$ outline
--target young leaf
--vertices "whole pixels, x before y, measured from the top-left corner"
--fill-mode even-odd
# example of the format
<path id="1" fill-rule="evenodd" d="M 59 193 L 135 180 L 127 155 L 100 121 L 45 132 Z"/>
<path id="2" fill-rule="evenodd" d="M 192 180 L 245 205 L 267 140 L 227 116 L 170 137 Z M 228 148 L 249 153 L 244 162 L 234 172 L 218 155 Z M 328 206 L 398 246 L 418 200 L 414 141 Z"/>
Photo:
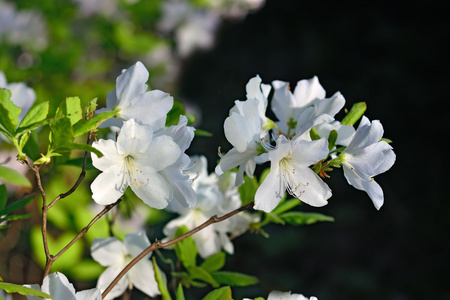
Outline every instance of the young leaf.
<path id="1" fill-rule="evenodd" d="M 186 268 L 192 266 L 196 266 L 196 260 L 198 251 L 194 240 L 191 235 L 175 244 L 175 251 L 178 258 Z M 180 226 L 176 232 L 176 238 L 188 232 L 188 228 L 185 226 Z"/>
<path id="2" fill-rule="evenodd" d="M 97 149 L 87 144 L 71 143 L 72 144 L 68 144 L 63 147 L 60 148 L 65 149 L 73 149 L 85 151 L 91 152 L 96 154 L 99 158 L 103 156 L 103 154 Z"/>
<path id="3" fill-rule="evenodd" d="M 161 296 L 163 300 L 171 300 L 171 297 L 168 290 L 161 273 L 156 263 L 156 261 L 155 257 L 152 257 L 152 261 L 153 267 L 155 274 L 155 278 L 158 284 L 158 288 L 161 293 Z"/>
<path id="4" fill-rule="evenodd" d="M 176 300 L 185 300 L 182 284 L 180 283 L 177 288 L 176 295 Z"/>
<path id="5" fill-rule="evenodd" d="M 20 116 L 21 109 L 14 104 L 11 99 L 11 93 L 9 89 L 0 88 L 0 123 L 7 131 L 13 135 L 17 127 L 19 114 Z"/>
<path id="6" fill-rule="evenodd" d="M 198 279 L 203 281 L 209 284 L 214 288 L 219 287 L 219 283 L 212 277 L 212 275 L 202 268 L 200 267 L 194 266 L 190 266 L 185 269 L 187 269 L 191 279 Z"/>
<path id="7" fill-rule="evenodd" d="M 297 211 L 290 211 L 292 212 L 288 212 L 281 215 L 280 216 L 284 221 L 292 225 L 305 225 L 303 224 L 309 225 L 320 221 L 325 222 L 333 222 L 334 218 L 330 216 L 328 216 L 318 213 L 301 212 Z"/>
<path id="8" fill-rule="evenodd" d="M 210 256 L 204 260 L 200 267 L 207 271 L 208 273 L 214 272 L 219 270 L 224 266 L 226 258 L 226 254 L 223 252 L 219 252 Z"/>
<path id="9" fill-rule="evenodd" d="M 366 110 L 367 106 L 365 102 L 360 102 L 354 104 L 351 109 L 343 119 L 341 122 L 342 125 L 349 125 L 353 126 L 362 116 Z"/>
<path id="10" fill-rule="evenodd" d="M 50 123 L 51 135 L 50 139 L 51 143 L 50 149 L 53 151 L 65 145 L 71 144 L 74 138 L 73 129 L 69 119 L 64 117 L 65 118 L 56 119 L 54 122 Z"/>
<path id="11" fill-rule="evenodd" d="M 258 279 L 257 277 L 244 274 L 236 272 L 222 271 L 217 272 L 211 273 L 211 275 L 218 283 L 231 286 L 244 286 L 253 285 L 258 283 Z"/>
<path id="12" fill-rule="evenodd" d="M 95 129 L 100 125 L 100 123 L 114 116 L 118 112 L 114 111 L 105 111 L 85 121 L 82 120 L 76 123 L 73 127 L 74 136 L 76 137 Z"/>
<path id="13" fill-rule="evenodd" d="M 301 204 L 301 202 L 299 199 L 295 198 L 293 199 L 291 199 L 280 202 L 280 203 L 271 213 L 278 215 L 279 215 Z"/>
<path id="14" fill-rule="evenodd" d="M 76 123 L 80 120 L 82 119 L 82 111 L 79 97 L 67 97 L 65 103 L 66 104 L 65 111 L 65 116 L 70 119 L 70 121 L 72 125 Z"/>
<path id="15" fill-rule="evenodd" d="M 27 219 L 34 215 L 32 214 L 25 214 L 23 215 L 12 215 L 0 217 L 0 222 L 7 221 L 13 221 Z"/>
<path id="16" fill-rule="evenodd" d="M 3 215 L 5 215 L 13 212 L 26 205 L 32 201 L 34 197 L 35 196 L 29 196 L 29 197 L 19 200 L 8 205 L 1 210 L 0 211 L 0 216 Z"/>
<path id="17" fill-rule="evenodd" d="M 42 103 L 41 103 L 32 107 L 25 116 L 22 120 L 19 125 L 18 131 L 25 128 L 29 127 L 34 124 L 41 122 L 45 120 L 48 114 L 49 110 L 49 102 L 47 101 Z"/>
<path id="18" fill-rule="evenodd" d="M 216 289 L 207 294 L 202 300 L 232 300 L 232 295 L 231 288 L 228 286 L 223 287 L 218 289 Z"/>
<path id="19" fill-rule="evenodd" d="M 0 165 L 0 181 L 2 182 L 9 183 L 21 186 L 27 187 L 31 187 L 31 183 L 28 178 L 15 170 L 7 167 L 3 166 Z"/>
<path id="20" fill-rule="evenodd" d="M 30 288 L 20 285 L 10 283 L 0 282 L 0 289 L 4 290 L 8 293 L 18 293 L 22 295 L 31 295 L 36 296 L 47 299 L 53 299 L 49 295 L 43 292 Z"/>

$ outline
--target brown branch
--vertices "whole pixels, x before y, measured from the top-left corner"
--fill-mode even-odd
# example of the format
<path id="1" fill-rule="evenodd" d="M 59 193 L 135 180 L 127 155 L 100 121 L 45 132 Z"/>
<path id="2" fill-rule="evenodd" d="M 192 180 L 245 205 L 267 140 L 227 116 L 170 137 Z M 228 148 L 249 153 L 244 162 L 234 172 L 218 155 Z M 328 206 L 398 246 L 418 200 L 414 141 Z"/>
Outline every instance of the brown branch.
<path id="1" fill-rule="evenodd" d="M 93 224 L 114 207 L 122 201 L 122 199 L 120 199 L 114 203 L 108 205 L 90 221 L 88 225 L 82 229 L 80 233 L 77 234 L 72 240 L 54 256 L 53 257 L 53 261 L 54 261 L 58 258 L 65 252 L 77 241 L 88 232 L 88 231 Z"/>
<path id="2" fill-rule="evenodd" d="M 102 294 L 103 300 L 106 296 L 120 280 L 132 267 L 148 254 L 154 250 L 164 248 L 174 244 L 192 235 L 206 227 L 214 223 L 220 222 L 225 220 L 235 215 L 240 212 L 244 211 L 253 207 L 254 203 L 255 202 L 251 202 L 235 210 L 220 217 L 217 217 L 216 214 L 202 224 L 186 233 L 174 239 L 164 243 L 158 240 L 154 242 L 130 262 L 117 276 L 106 289 Z"/>

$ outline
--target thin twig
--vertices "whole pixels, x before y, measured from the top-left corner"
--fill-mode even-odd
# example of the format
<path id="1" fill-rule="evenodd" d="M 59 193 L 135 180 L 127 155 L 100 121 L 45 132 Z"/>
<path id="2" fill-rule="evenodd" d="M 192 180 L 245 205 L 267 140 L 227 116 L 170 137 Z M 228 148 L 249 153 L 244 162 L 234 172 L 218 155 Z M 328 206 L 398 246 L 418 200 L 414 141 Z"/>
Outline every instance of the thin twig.
<path id="1" fill-rule="evenodd" d="M 71 194 L 76 190 L 83 180 L 85 178 L 86 172 L 85 168 L 86 168 L 87 159 L 89 152 L 85 150 L 84 156 L 81 173 L 80 174 L 77 180 L 70 190 L 65 193 L 63 193 L 58 196 L 48 205 L 48 209 L 50 209 L 55 203 Z M 90 142 L 92 131 L 90 131 L 89 134 L 86 144 L 89 144 Z"/>
<path id="2" fill-rule="evenodd" d="M 88 225 L 82 229 L 80 233 L 79 233 L 63 248 L 55 255 L 53 257 L 53 261 L 60 257 L 63 253 L 69 249 L 74 243 L 87 233 L 91 226 L 104 215 L 119 203 L 123 200 L 121 199 L 120 199 L 114 203 L 108 205 L 90 221 Z"/>
<path id="3" fill-rule="evenodd" d="M 164 243 L 158 240 L 154 242 L 130 262 L 117 276 L 106 289 L 102 294 L 103 300 L 106 296 L 120 280 L 132 267 L 148 254 L 154 250 L 164 248 L 174 244 L 190 236 L 208 226 L 214 223 L 220 222 L 225 220 L 235 215 L 240 212 L 244 211 L 253 207 L 254 203 L 255 202 L 251 202 L 235 210 L 220 217 L 217 217 L 216 214 L 202 224 L 186 233 L 174 239 Z"/>

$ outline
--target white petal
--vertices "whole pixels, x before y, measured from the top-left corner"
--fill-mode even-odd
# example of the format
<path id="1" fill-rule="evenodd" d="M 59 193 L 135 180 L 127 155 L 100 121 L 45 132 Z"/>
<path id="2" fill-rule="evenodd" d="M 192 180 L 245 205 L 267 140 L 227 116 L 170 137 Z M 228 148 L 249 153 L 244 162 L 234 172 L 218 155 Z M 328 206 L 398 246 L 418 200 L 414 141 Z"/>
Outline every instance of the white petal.
<path id="1" fill-rule="evenodd" d="M 133 98 L 145 93 L 148 87 L 145 83 L 147 82 L 149 74 L 147 70 L 143 64 L 138 61 L 138 62 L 126 70 L 117 78 L 116 89 L 116 94 L 119 101 L 119 106 L 124 107 L 128 106 Z"/>
<path id="2" fill-rule="evenodd" d="M 349 184 L 355 187 L 356 189 L 366 191 L 373 203 L 376 209 L 380 209 L 384 202 L 384 195 L 382 189 L 379 185 L 375 180 L 369 181 L 363 181 L 357 176 L 347 167 L 344 164 L 344 174 Z"/>
<path id="3" fill-rule="evenodd" d="M 101 274 L 97 283 L 97 287 L 101 290 L 102 294 L 106 289 L 117 276 L 123 269 L 125 265 L 118 264 L 109 267 Z M 124 275 L 119 281 L 107 295 L 104 299 L 107 300 L 111 300 L 123 294 L 127 288 L 129 284 L 129 280 L 128 275 Z"/>
<path id="4" fill-rule="evenodd" d="M 315 75 L 313 78 L 306 80 L 302 80 L 298 82 L 294 91 L 294 96 L 297 103 L 296 107 L 303 107 L 309 105 L 310 102 L 316 98 L 321 99 L 325 98 L 326 92 L 320 84 L 318 79 Z"/>
<path id="5" fill-rule="evenodd" d="M 176 162 L 181 154 L 180 147 L 174 141 L 171 137 L 165 135 L 154 138 L 150 147 L 146 150 L 145 156 L 139 157 L 139 164 L 145 164 L 149 165 L 157 171 L 159 171 L 171 165 Z"/>
<path id="6" fill-rule="evenodd" d="M 150 246 L 150 242 L 145 232 L 146 231 L 139 231 L 141 232 L 128 234 L 125 236 L 124 243 L 125 247 L 128 253 L 135 257 L 137 256 L 147 248 Z M 150 257 L 150 253 L 146 258 Z"/>
<path id="7" fill-rule="evenodd" d="M 153 135 L 153 131 L 151 127 L 147 125 L 143 125 L 139 124 L 133 119 L 132 119 L 125 122 L 124 123 L 118 137 L 117 142 L 117 151 L 119 154 L 136 156 L 134 155 L 139 154 L 146 152 L 148 148 L 152 141 Z"/>
<path id="8" fill-rule="evenodd" d="M 219 171 L 226 172 L 238 166 L 243 165 L 244 165 L 244 169 L 248 161 L 252 159 L 253 157 L 257 155 L 256 149 L 255 151 L 248 151 L 240 153 L 234 148 L 233 148 L 225 154 L 221 159 L 218 168 L 216 168 L 216 171 Z"/>
<path id="9" fill-rule="evenodd" d="M 279 203 L 283 197 L 286 189 L 285 184 L 278 168 L 271 168 L 271 170 L 264 180 L 258 189 L 255 195 L 255 202 L 254 209 L 262 210 L 268 213 L 272 211 Z"/>
<path id="10" fill-rule="evenodd" d="M 186 116 L 180 115 L 178 125 L 173 125 L 166 129 L 162 131 L 159 135 L 167 135 L 173 138 L 174 141 L 179 145 L 181 152 L 185 152 L 190 145 L 194 137 L 194 133 L 195 129 L 191 126 L 187 126 L 188 120 Z"/>
<path id="11" fill-rule="evenodd" d="M 128 185 L 122 169 L 121 167 L 113 165 L 109 168 L 97 176 L 95 180 L 91 184 L 92 197 L 96 203 L 103 205 L 107 205 L 115 202 L 122 196 L 126 189 Z"/>
<path id="12" fill-rule="evenodd" d="M 151 207 L 158 209 L 164 209 L 172 199 L 172 191 L 171 187 L 164 178 L 153 169 L 153 168 L 145 166 L 146 167 L 139 167 L 142 169 L 142 173 L 145 174 L 146 179 L 142 181 L 145 184 L 134 185 L 136 184 L 130 185 L 130 186 L 133 191 L 143 202 Z"/>
<path id="13" fill-rule="evenodd" d="M 140 290 L 147 295 L 153 297 L 160 294 L 159 288 L 155 278 L 155 275 L 153 267 L 152 262 L 147 260 L 141 260 L 129 271 L 129 275 L 130 281 L 136 288 Z"/>
<path id="14" fill-rule="evenodd" d="M 303 184 L 299 186 L 297 190 L 295 191 L 295 195 L 303 202 L 315 207 L 320 207 L 325 205 L 329 202 L 326 201 L 332 196 L 331 190 L 325 182 L 313 171 L 309 168 L 300 168 L 296 170 L 296 176 Z"/>
<path id="15" fill-rule="evenodd" d="M 333 117 L 344 107 L 345 103 L 345 99 L 341 93 L 337 91 L 331 98 L 319 99 L 316 100 L 311 103 L 317 105 L 317 113 L 320 114 L 325 114 L 329 115 Z"/>
<path id="16" fill-rule="evenodd" d="M 52 299 L 60 299 L 75 300 L 75 290 L 72 284 L 68 280 L 64 274 L 57 272 L 48 275 L 44 278 L 41 290 L 42 291 L 52 296 Z"/>
<path id="17" fill-rule="evenodd" d="M 227 139 L 236 149 L 239 152 L 243 152 L 247 149 L 249 145 L 254 139 L 255 132 L 252 131 L 248 123 L 247 119 L 243 116 L 234 113 L 229 117 L 227 117 L 224 123 L 224 132 Z"/>
<path id="18" fill-rule="evenodd" d="M 133 118 L 139 121 L 144 124 L 151 125 L 156 121 L 167 115 L 173 105 L 173 97 L 166 93 L 159 90 L 152 90 L 136 97 L 133 101 L 129 106 L 123 108 L 120 113 L 121 117 L 125 119 L 129 119 Z"/>
<path id="19" fill-rule="evenodd" d="M 102 296 L 100 291 L 98 288 L 94 288 L 92 289 L 81 291 L 76 293 L 76 300 L 102 300 Z"/>
<path id="20" fill-rule="evenodd" d="M 91 254 L 92 258 L 103 266 L 109 266 L 117 264 L 124 264 L 124 258 L 126 253 L 124 244 L 118 239 L 113 237 L 108 237 L 110 238 L 94 239 L 91 246 Z"/>
<path id="21" fill-rule="evenodd" d="M 352 154 L 346 154 L 346 161 L 353 167 L 356 174 L 366 174 L 370 177 L 372 177 L 387 171 L 391 168 L 395 161 L 396 156 L 391 147 L 388 143 L 382 141 L 371 145 Z M 371 178 L 365 178 L 366 181 Z"/>
<path id="22" fill-rule="evenodd" d="M 101 139 L 97 142 L 92 142 L 92 146 L 102 152 L 103 156 L 99 159 L 94 153 L 91 155 L 92 161 L 93 166 L 98 169 L 102 171 L 106 170 L 112 165 L 122 165 L 124 157 L 117 152 L 116 143 L 112 140 L 107 140 Z"/>
<path id="23" fill-rule="evenodd" d="M 320 138 L 322 139 L 312 141 L 300 140 L 293 140 L 293 146 L 290 152 L 290 158 L 292 159 L 292 163 L 296 165 L 301 166 L 307 167 L 314 164 L 327 157 L 329 151 L 328 148 L 328 142 L 326 138 Z"/>

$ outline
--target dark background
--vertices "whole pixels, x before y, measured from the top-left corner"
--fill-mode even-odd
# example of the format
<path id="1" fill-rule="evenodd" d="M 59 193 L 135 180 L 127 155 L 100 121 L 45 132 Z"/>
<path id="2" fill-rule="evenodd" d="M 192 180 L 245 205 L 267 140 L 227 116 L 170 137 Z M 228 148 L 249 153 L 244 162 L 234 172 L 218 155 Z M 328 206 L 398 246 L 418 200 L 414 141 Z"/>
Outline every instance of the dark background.
<path id="1" fill-rule="evenodd" d="M 320 300 L 335 299 L 450 299 L 449 276 L 449 202 L 446 172 L 448 167 L 444 151 L 448 133 L 448 55 L 449 23 L 448 10 L 434 2 L 423 2 L 419 5 L 398 1 L 382 1 L 370 2 L 269 0 L 262 9 L 238 23 L 229 23 L 222 27 L 216 46 L 212 50 L 195 54 L 185 62 L 179 83 L 178 97 L 198 104 L 203 112 L 200 127 L 213 133 L 215 138 L 196 138 L 190 150 L 207 156 L 212 170 L 217 158 L 215 154 L 219 145 L 226 151 L 231 147 L 223 135 L 223 122 L 235 99 L 245 100 L 245 83 L 258 73 L 267 84 L 276 79 L 287 81 L 294 87 L 297 81 L 317 75 L 328 96 L 340 91 L 346 99 L 346 108 L 359 101 L 366 101 L 368 108 L 366 115 L 370 120 L 380 119 L 384 127 L 386 137 L 392 140 L 397 159 L 392 169 L 375 178 L 385 192 L 385 204 L 378 212 L 366 194 L 353 188 L 346 183 L 341 170 L 335 170 L 328 182 L 334 193 L 328 205 L 319 209 L 303 206 L 304 210 L 324 213 L 335 217 L 335 222 L 301 227 L 273 226 L 267 228 L 270 238 L 249 234 L 235 240 L 235 255 L 227 259 L 231 269 L 259 276 L 262 288 L 234 289 L 234 298 L 265 296 L 274 289 L 317 296 Z"/>

